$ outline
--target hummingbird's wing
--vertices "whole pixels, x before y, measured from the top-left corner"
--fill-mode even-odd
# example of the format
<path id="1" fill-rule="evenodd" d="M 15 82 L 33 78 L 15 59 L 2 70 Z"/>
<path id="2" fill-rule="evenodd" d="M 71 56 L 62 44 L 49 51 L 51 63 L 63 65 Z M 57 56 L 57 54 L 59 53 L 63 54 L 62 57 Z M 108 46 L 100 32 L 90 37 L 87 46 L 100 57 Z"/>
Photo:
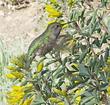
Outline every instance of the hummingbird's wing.
<path id="1" fill-rule="evenodd" d="M 33 40 L 30 45 L 28 49 L 27 56 L 26 65 L 26 69 L 28 69 L 32 61 L 35 57 L 36 56 L 36 52 L 41 48 L 43 47 L 41 46 L 43 46 L 47 43 L 48 43 L 49 36 L 48 38 L 49 35 L 46 35 L 46 33 L 44 34 L 43 32 L 43 34 Z"/>
<path id="2" fill-rule="evenodd" d="M 48 43 L 48 36 L 46 36 L 43 34 L 33 40 L 30 45 L 28 49 L 28 54 L 27 52 L 28 56 L 29 57 L 36 53 L 39 48 L 41 48 L 44 44 Z"/>
<path id="3" fill-rule="evenodd" d="M 37 51 L 39 56 L 43 56 L 47 54 L 48 52 L 52 51 L 52 50 L 56 45 L 56 40 L 52 40 L 42 46 L 38 51 Z"/>

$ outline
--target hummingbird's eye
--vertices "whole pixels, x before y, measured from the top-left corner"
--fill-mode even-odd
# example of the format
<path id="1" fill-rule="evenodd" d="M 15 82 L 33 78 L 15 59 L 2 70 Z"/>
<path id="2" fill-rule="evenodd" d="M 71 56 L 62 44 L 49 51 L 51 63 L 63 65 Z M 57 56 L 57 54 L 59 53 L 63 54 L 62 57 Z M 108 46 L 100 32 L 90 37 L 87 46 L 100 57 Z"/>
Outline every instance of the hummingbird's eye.
<path id="1" fill-rule="evenodd" d="M 60 26 L 57 24 L 56 27 L 57 28 Z"/>

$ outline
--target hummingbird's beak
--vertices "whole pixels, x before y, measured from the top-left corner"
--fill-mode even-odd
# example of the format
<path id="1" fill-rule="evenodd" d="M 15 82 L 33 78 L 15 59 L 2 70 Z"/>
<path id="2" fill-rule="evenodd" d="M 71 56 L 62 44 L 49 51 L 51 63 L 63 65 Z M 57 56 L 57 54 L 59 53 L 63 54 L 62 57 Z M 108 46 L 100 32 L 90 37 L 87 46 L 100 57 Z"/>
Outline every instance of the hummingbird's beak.
<path id="1" fill-rule="evenodd" d="M 71 21 L 66 23 L 61 24 L 62 27 L 67 24 L 69 24 L 75 21 Z"/>

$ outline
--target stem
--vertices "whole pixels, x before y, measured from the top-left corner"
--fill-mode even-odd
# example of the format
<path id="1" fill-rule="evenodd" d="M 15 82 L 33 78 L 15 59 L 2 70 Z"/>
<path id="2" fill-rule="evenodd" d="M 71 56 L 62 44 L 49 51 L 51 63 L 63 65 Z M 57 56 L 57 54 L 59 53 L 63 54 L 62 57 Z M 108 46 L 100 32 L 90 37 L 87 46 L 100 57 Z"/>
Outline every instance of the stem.
<path id="1" fill-rule="evenodd" d="M 108 99 L 106 93 L 102 94 L 102 103 L 106 104 L 104 105 L 109 105 Z"/>
<path id="2" fill-rule="evenodd" d="M 68 103 L 68 105 L 71 105 L 71 103 L 68 96 L 66 96 L 66 99 Z"/>

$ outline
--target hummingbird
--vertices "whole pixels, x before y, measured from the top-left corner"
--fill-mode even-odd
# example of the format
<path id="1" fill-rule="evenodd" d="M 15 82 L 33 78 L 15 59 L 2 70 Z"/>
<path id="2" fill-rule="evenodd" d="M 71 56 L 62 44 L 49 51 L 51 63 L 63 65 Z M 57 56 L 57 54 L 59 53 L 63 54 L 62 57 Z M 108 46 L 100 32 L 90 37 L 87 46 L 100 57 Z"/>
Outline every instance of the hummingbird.
<path id="1" fill-rule="evenodd" d="M 26 63 L 25 67 L 27 68 L 25 69 L 29 69 L 30 65 L 35 57 L 38 55 L 39 56 L 44 56 L 51 51 L 52 51 L 52 50 L 56 44 L 58 38 L 62 29 L 62 24 L 58 23 L 59 22 L 56 22 L 49 24 L 44 32 L 38 37 L 33 40 L 30 45 L 27 52 Z"/>
<path id="2" fill-rule="evenodd" d="M 56 22 L 49 24 L 44 32 L 38 37 L 33 40 L 30 45 L 28 49 L 26 59 L 26 63 L 25 68 L 28 69 L 29 69 L 30 65 L 31 64 L 33 60 L 37 55 L 42 57 L 43 56 L 44 56 L 51 51 L 57 46 L 57 41 L 59 37 L 60 33 L 62 29 L 62 25 L 63 27 L 66 23 L 67 24 L 74 22 L 75 21 L 69 21 L 71 22 L 63 23 L 63 24 Z"/>

